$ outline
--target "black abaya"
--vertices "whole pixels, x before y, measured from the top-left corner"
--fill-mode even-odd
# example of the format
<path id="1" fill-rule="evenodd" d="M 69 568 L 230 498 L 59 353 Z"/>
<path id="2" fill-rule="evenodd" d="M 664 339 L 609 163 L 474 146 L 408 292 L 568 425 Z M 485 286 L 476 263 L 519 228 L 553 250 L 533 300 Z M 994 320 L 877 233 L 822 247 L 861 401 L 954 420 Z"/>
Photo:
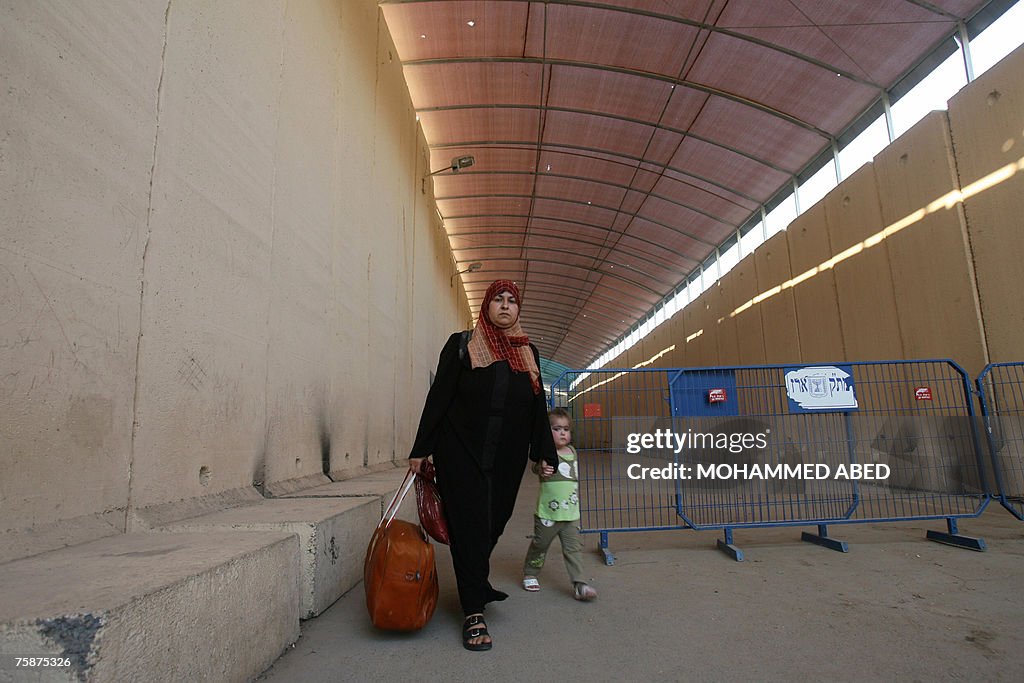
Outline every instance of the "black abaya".
<path id="1" fill-rule="evenodd" d="M 433 457 L 450 534 L 451 550 L 461 602 L 465 615 L 482 612 L 486 603 L 507 597 L 491 587 L 489 581 L 489 558 L 512 513 L 527 459 L 544 460 L 555 466 L 557 459 L 547 417 L 547 407 L 543 390 L 534 394 L 528 373 L 511 371 L 506 361 L 497 361 L 483 368 L 472 369 L 467 352 L 460 358 L 460 332 L 450 337 L 441 352 L 434 381 L 426 400 L 410 458 Z M 537 349 L 531 345 L 535 358 L 539 364 Z"/>

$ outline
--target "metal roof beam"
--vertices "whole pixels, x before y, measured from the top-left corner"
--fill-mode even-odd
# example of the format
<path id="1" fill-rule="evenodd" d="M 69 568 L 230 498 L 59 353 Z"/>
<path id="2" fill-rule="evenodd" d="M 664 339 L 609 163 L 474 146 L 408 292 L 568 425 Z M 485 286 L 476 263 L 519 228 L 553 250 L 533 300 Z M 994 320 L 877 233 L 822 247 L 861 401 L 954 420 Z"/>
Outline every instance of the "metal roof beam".
<path id="1" fill-rule="evenodd" d="M 599 262 L 603 264 L 608 264 L 612 267 L 618 267 L 638 273 L 653 280 L 659 281 L 647 272 L 632 265 L 610 260 L 605 257 L 599 257 L 582 254 L 578 251 L 536 246 L 491 244 L 493 245 L 452 249 L 453 252 L 472 250 L 476 251 L 490 249 L 508 249 L 523 252 L 530 250 L 578 257 Z M 493 260 L 489 256 L 481 255 L 470 259 L 457 259 L 456 264 L 466 264 L 472 262 Z M 649 261 L 648 262 L 663 270 L 672 271 L 672 268 Z M 526 256 L 520 256 L 524 260 L 530 261 L 536 260 Z"/>
<path id="2" fill-rule="evenodd" d="M 557 265 L 564 268 L 571 267 L 575 270 L 579 270 L 600 275 L 606 275 L 615 280 L 622 281 L 637 287 L 655 296 L 658 302 L 664 297 L 651 289 L 611 273 L 575 266 L 569 266 L 560 261 L 544 260 L 545 261 L 534 260 L 533 263 L 544 263 Z M 636 298 L 635 293 L 630 293 L 619 288 L 613 287 L 611 283 L 605 283 L 597 282 L 568 273 L 551 271 L 539 271 L 537 275 L 547 275 L 585 283 L 596 286 L 600 284 L 617 293 Z M 526 268 L 499 270 L 488 269 L 488 274 L 492 276 L 496 274 L 508 274 L 523 273 Z M 500 259 L 493 259 L 489 261 L 512 262 L 518 262 L 527 263 L 522 259 L 502 258 Z M 530 285 L 530 280 L 523 280 L 523 284 Z M 551 283 L 543 283 L 548 286 L 558 286 Z M 648 310 L 654 303 L 648 305 Z"/>
<path id="3" fill-rule="evenodd" d="M 597 70 L 649 79 L 683 87 L 710 95 L 717 96 L 754 109 L 814 133 L 826 140 L 831 139 L 831 134 L 804 120 L 770 106 L 740 95 L 699 83 L 662 74 L 657 74 L 634 69 L 567 60 L 546 59 L 523 57 L 451 57 L 403 61 L 403 67 L 411 67 L 468 63 L 515 63 L 536 64 L 546 66 L 563 66 Z M 525 108 L 540 108 L 532 105 L 516 105 Z M 430 111 L 430 109 L 421 109 L 417 112 Z M 545 106 L 544 109 L 555 110 Z"/>
<path id="4" fill-rule="evenodd" d="M 462 172 L 460 176 L 522 175 L 571 180 L 593 183 L 657 198 L 687 208 L 697 210 L 691 205 L 679 202 L 669 197 L 633 187 L 633 186 L 592 177 L 546 171 L 542 172 L 507 170 L 495 170 L 493 171 L 474 171 Z M 632 170 L 645 172 L 657 176 L 658 180 L 664 179 L 670 182 L 697 190 L 705 194 L 727 202 L 744 211 L 750 210 L 738 202 L 726 198 L 709 190 L 673 177 L 664 177 L 665 164 L 651 162 L 644 162 L 653 166 L 659 166 L 661 170 L 641 169 L 635 166 L 626 166 Z"/>
<path id="5" fill-rule="evenodd" d="M 683 231 L 677 228 L 645 216 L 641 216 L 637 214 L 634 217 L 659 226 L 679 235 L 688 238 L 713 250 L 716 246 L 705 240 Z M 490 218 L 494 217 L 511 218 L 524 218 L 529 219 L 531 216 L 527 214 L 464 214 L 458 215 L 441 216 L 443 220 L 461 220 L 477 218 Z M 564 220 L 557 218 L 547 218 L 544 220 Z M 616 234 L 622 234 L 615 231 L 610 231 Z M 569 201 L 567 200 L 555 200 L 558 201 Z"/>
<path id="6" fill-rule="evenodd" d="M 530 236 L 552 239 L 602 248 L 606 247 L 606 243 L 587 240 L 576 235 L 567 235 L 542 226 L 532 226 L 530 232 Z M 481 226 L 481 232 L 448 232 L 449 238 L 466 238 L 472 236 L 489 236 L 493 235 L 526 237 L 526 232 L 514 230 L 491 229 L 487 226 Z M 615 232 L 609 229 L 603 229 L 604 232 L 639 241 L 656 246 L 662 251 L 699 265 L 701 261 L 653 242 L 633 235 Z M 626 245 L 623 249 L 629 254 L 647 262 L 653 262 L 650 257 L 656 257 L 656 254 L 650 254 L 634 247 Z M 486 248 L 490 245 L 480 245 L 473 247 L 466 247 L 452 250 L 457 251 L 479 248 Z M 538 220 L 559 220 L 534 216 Z M 586 224 L 586 227 L 600 228 Z M 621 243 L 615 249 L 620 249 Z"/>
<path id="7" fill-rule="evenodd" d="M 564 253 L 589 258 L 598 258 L 581 253 L 577 250 L 564 250 L 542 246 L 515 245 L 509 244 L 482 244 L 462 247 L 452 247 L 451 251 L 456 252 L 481 250 L 494 248 L 513 249 L 527 249 L 552 250 L 558 253 Z M 573 245 L 583 244 L 601 249 L 607 248 L 604 244 L 585 240 L 575 237 L 564 235 L 539 235 L 532 230 L 530 236 L 534 236 L 563 241 Z M 669 270 L 674 270 L 664 262 L 643 253 L 630 253 L 638 250 L 627 247 L 623 249 L 623 253 L 636 258 L 654 267 Z M 497 236 L 512 236 L 526 237 L 525 233 L 508 231 L 494 231 L 485 234 Z M 486 260 L 486 257 L 468 259 L 469 262 L 480 260 Z M 623 264 L 623 267 L 634 269 L 633 265 Z M 456 259 L 458 263 L 464 260 Z"/>
<path id="8" fill-rule="evenodd" d="M 838 75 L 859 84 L 881 89 L 879 85 L 849 71 L 802 53 L 754 36 L 703 22 L 674 15 L 659 13 L 639 8 L 575 0 L 545 0 L 545 4 L 572 6 L 605 10 L 642 16 L 672 23 L 685 25 L 702 30 L 723 35 L 783 54 Z M 415 4 L 435 2 L 445 2 L 449 0 L 378 0 L 379 5 L 396 4 Z M 905 0 L 917 5 L 919 0 Z"/>
<path id="9" fill-rule="evenodd" d="M 786 175 L 792 175 L 791 171 L 778 166 L 769 161 L 738 149 L 684 129 L 677 128 L 658 123 L 595 110 L 586 110 L 564 107 L 540 106 L 523 104 L 462 104 L 458 105 L 448 105 L 418 109 L 416 114 L 477 109 L 528 109 L 599 117 L 648 127 L 681 135 L 727 151 Z M 604 154 L 613 154 L 615 153 L 597 148 L 593 151 Z M 665 166 L 663 164 L 647 161 L 653 165 Z M 831 140 L 830 136 L 825 140 Z"/>
<path id="10" fill-rule="evenodd" d="M 481 199 L 518 199 L 529 198 L 537 200 L 554 201 L 601 209 L 613 212 L 617 214 L 630 215 L 617 208 L 591 202 L 544 195 L 532 195 L 508 193 L 504 194 L 494 193 L 485 193 L 483 194 L 453 195 L 435 197 L 436 201 L 451 201 Z M 675 202 L 670 202 L 674 205 L 705 217 L 734 230 L 738 229 L 741 225 L 732 223 L 699 209 Z M 713 245 L 690 233 L 683 233 L 695 240 L 703 242 L 709 246 Z M 631 217 L 638 217 L 644 220 L 649 220 L 636 211 Z M 648 196 L 655 196 L 644 192 Z"/>
<path id="11" fill-rule="evenodd" d="M 612 152 L 586 146 L 547 142 L 543 145 L 546 151 L 561 154 L 575 155 L 578 150 L 613 158 L 599 158 L 585 154 L 577 154 L 581 157 L 621 165 L 631 169 L 638 168 L 632 164 L 614 160 L 618 158 L 625 159 L 638 164 L 649 164 L 680 175 L 695 179 L 758 205 L 762 200 L 751 197 L 736 189 L 713 180 L 673 166 L 618 152 Z M 534 151 L 536 146 L 534 142 L 510 141 L 473 141 L 462 143 L 443 143 L 429 145 L 429 149 L 474 149 L 490 147 L 520 151 Z M 571 152 L 559 151 L 563 149 L 575 151 Z M 656 172 L 648 169 L 642 169 L 652 173 Z"/>
<path id="12" fill-rule="evenodd" d="M 544 293 L 545 297 L 564 296 L 574 300 L 574 308 L 583 305 L 592 305 L 594 301 L 612 306 L 617 310 L 630 309 L 634 311 L 637 318 L 644 316 L 649 309 L 636 306 L 620 299 L 613 299 L 599 295 L 591 291 L 581 290 L 566 290 L 560 286 Z M 478 296 L 486 292 L 486 285 L 479 288 L 473 287 L 471 291 L 468 287 L 466 296 L 476 301 Z M 565 291 L 581 293 L 581 296 L 573 296 Z M 533 283 L 539 287 L 544 283 Z M 563 274 L 558 277 L 568 277 Z M 586 295 L 584 300 L 582 294 Z M 489 286 L 490 280 L 486 284 Z"/>

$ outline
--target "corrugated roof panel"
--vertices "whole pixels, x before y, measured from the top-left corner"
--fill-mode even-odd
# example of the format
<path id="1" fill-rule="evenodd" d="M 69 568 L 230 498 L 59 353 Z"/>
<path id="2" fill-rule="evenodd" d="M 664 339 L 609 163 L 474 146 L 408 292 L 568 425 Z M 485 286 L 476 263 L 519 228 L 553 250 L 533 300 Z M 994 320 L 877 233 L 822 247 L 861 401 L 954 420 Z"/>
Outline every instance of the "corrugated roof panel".
<path id="1" fill-rule="evenodd" d="M 545 356 L 577 367 L 585 364 L 680 283 L 748 219 L 831 144 L 832 140 L 954 32 L 956 25 L 987 4 L 984 0 L 678 0 L 611 0 L 607 2 L 421 1 L 382 0 L 380 4 L 399 54 L 431 153 L 434 196 L 460 263 L 483 262 L 481 271 L 461 274 L 475 312 L 487 284 L 497 276 L 518 280 L 525 291 L 524 324 Z M 476 163 L 456 174 L 448 170 L 453 158 L 472 155 Z"/>

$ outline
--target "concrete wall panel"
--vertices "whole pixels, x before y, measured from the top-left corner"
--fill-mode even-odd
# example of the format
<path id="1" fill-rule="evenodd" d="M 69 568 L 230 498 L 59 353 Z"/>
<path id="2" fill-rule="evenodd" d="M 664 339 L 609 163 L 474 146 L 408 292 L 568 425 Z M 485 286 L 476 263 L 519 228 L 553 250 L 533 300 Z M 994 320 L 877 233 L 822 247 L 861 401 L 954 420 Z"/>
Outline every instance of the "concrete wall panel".
<path id="1" fill-rule="evenodd" d="M 684 314 L 680 308 L 673 316 L 666 321 L 665 325 L 667 332 L 666 339 L 668 344 L 675 347 L 663 357 L 663 361 L 658 364 L 668 367 L 680 367 L 684 365 L 686 338 L 684 322 Z"/>
<path id="2" fill-rule="evenodd" d="M 369 312 L 368 358 L 370 389 L 364 397 L 367 411 L 367 444 L 366 463 L 371 466 L 394 459 L 395 419 L 395 366 L 400 347 L 406 342 L 394 332 L 405 315 L 399 309 L 399 291 L 407 287 L 408 272 L 404 272 L 405 232 L 404 201 L 409 195 L 407 181 L 415 168 L 413 146 L 405 144 L 415 126 L 415 116 L 408 101 L 408 94 L 396 53 L 383 21 L 379 19 L 374 27 L 377 34 L 377 85 L 375 93 L 374 140 L 374 162 L 367 175 L 373 184 L 368 190 L 374 198 L 373 212 L 365 223 L 374 242 L 367 263 L 367 304 Z"/>
<path id="3" fill-rule="evenodd" d="M 907 220 L 906 226 L 884 241 L 890 255 L 906 358 L 953 358 L 974 375 L 983 368 L 985 356 L 974 290 L 972 268 L 966 245 L 964 220 L 960 205 L 937 201 L 959 190 L 945 112 L 932 112 L 876 157 L 875 165 L 884 222 L 890 227 L 923 210 L 920 220 Z"/>
<path id="4" fill-rule="evenodd" d="M 736 318 L 730 315 L 736 308 L 734 291 L 736 286 L 736 280 L 735 269 L 725 274 L 713 289 L 715 293 L 712 297 L 714 314 L 714 335 L 718 350 L 718 365 L 737 365 L 740 361 L 740 348 L 737 333 Z"/>
<path id="5" fill-rule="evenodd" d="M 764 332 L 760 312 L 757 306 L 752 305 L 736 313 L 734 318 L 735 322 L 739 354 L 738 363 L 744 365 L 759 365 L 765 363 Z M 738 309 L 754 299 L 759 293 L 755 258 L 751 255 L 743 259 L 733 270 L 733 310 Z"/>
<path id="6" fill-rule="evenodd" d="M 341 266 L 337 272 L 340 320 L 339 335 L 344 352 L 338 372 L 343 378 L 332 390 L 340 421 L 335 430 L 339 446 L 332 460 L 332 470 L 384 464 L 396 456 L 396 440 L 411 438 L 397 433 L 400 416 L 420 409 L 396 389 L 396 382 L 406 373 L 415 340 L 394 332 L 406 326 L 410 318 L 412 276 L 413 233 L 417 225 L 414 206 L 422 182 L 418 175 L 419 139 L 414 115 L 393 46 L 375 7 L 364 2 L 345 2 L 342 12 L 346 35 L 364 37 L 344 45 L 339 93 L 338 185 L 347 188 L 337 207 L 338 219 L 345 227 L 335 247 Z M 370 158 L 370 164 L 348 163 L 347 158 Z"/>
<path id="7" fill-rule="evenodd" d="M 1021 229 L 1021 218 L 1024 214 L 1024 88 L 1024 48 L 1019 47 L 949 101 L 949 113 L 960 183 L 968 195 L 964 205 L 990 359 L 994 362 L 1024 361 L 1024 306 L 1020 305 L 1021 265 L 1024 261 L 1024 233 Z"/>
<path id="8" fill-rule="evenodd" d="M 766 297 L 753 305 L 751 310 L 759 312 L 764 333 L 765 363 L 779 363 L 798 362 L 801 357 L 801 340 L 798 333 L 795 297 L 791 288 L 781 289 L 782 285 L 790 280 L 792 276 L 786 233 L 779 233 L 770 238 L 755 251 L 754 260 L 757 279 L 758 297 Z"/>
<path id="9" fill-rule="evenodd" d="M 337 120 L 335 37 L 341 34 L 340 14 L 333 2 L 288 3 L 283 23 L 284 47 L 276 150 L 270 265 L 270 294 L 267 338 L 267 418 L 264 481 L 275 482 L 324 472 L 324 459 L 330 457 L 329 410 L 330 375 L 323 364 L 333 351 L 329 322 L 335 317 L 331 251 L 335 218 L 331 201 L 324 201 L 333 194 L 333 147 L 323 142 L 333 138 Z"/>
<path id="10" fill-rule="evenodd" d="M 695 333 L 700 333 L 693 341 L 696 365 L 705 367 L 719 365 L 719 356 L 717 336 L 717 321 L 718 313 L 716 288 L 713 284 L 694 302 L 695 310 Z"/>
<path id="11" fill-rule="evenodd" d="M 887 246 L 885 242 L 865 246 L 865 240 L 882 230 L 883 226 L 873 167 L 867 163 L 823 198 L 829 241 L 833 254 L 839 257 L 849 254 L 833 266 L 845 352 L 843 359 L 852 361 L 898 359 L 904 356 Z"/>
<path id="12" fill-rule="evenodd" d="M 681 351 L 681 357 L 677 365 L 683 367 L 697 366 L 701 365 L 699 344 L 703 335 L 702 329 L 699 325 L 699 313 L 703 305 L 697 306 L 701 299 L 698 297 L 689 303 L 677 317 L 681 319 L 679 323 L 681 340 L 679 344 Z"/>
<path id="13" fill-rule="evenodd" d="M 668 350 L 676 343 L 672 334 L 671 323 L 667 321 L 657 327 L 648 337 L 650 341 L 644 346 L 644 357 L 641 362 L 650 363 L 644 367 L 668 366 L 668 357 L 672 351 Z"/>
<path id="14" fill-rule="evenodd" d="M 0 532 L 116 510 L 123 520 L 127 497 L 141 274 L 153 156 L 157 90 L 166 3 L 21 3 L 5 3 L 0 38 L 0 63 L 4 91 L 0 107 L 0 344 Z M 103 535 L 104 521 L 88 535 Z"/>
<path id="15" fill-rule="evenodd" d="M 249 486 L 264 477 L 268 314 L 272 289 L 270 278 L 275 178 L 274 160 L 282 66 L 282 6 L 275 4 L 255 5 L 239 1 L 207 5 L 175 5 L 169 14 L 156 163 L 153 181 L 153 215 L 144 271 L 145 285 L 139 367 L 138 425 L 133 458 L 132 504 L 141 507 Z"/>
<path id="16" fill-rule="evenodd" d="M 794 298 L 796 309 L 802 361 L 812 363 L 840 360 L 845 357 L 834 274 L 831 269 L 820 268 L 832 255 L 827 227 L 824 205 L 820 202 L 792 221 L 786 233 L 794 282 Z"/>

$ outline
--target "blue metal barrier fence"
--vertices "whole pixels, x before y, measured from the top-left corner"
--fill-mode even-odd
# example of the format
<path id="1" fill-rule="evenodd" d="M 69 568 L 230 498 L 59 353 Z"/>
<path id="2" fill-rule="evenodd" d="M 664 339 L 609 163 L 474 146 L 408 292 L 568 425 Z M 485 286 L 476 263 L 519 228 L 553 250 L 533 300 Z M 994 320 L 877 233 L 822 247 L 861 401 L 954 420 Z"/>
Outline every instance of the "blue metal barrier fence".
<path id="1" fill-rule="evenodd" d="M 980 515 L 989 501 L 968 375 L 951 360 L 819 364 L 567 371 L 552 386 L 551 404 L 568 407 L 574 421 L 574 442 L 580 455 L 581 527 L 585 533 L 599 533 L 607 564 L 615 560 L 608 548 L 608 533 L 673 529 L 724 529 L 725 537 L 718 545 L 739 560 L 743 554 L 732 541 L 733 529 L 778 526 L 818 526 L 818 534 L 803 533 L 803 539 L 845 552 L 846 544 L 827 535 L 828 524 L 946 519 L 948 534 L 929 530 L 930 539 L 982 550 L 985 542 L 957 534 L 956 519 Z"/>
<path id="2" fill-rule="evenodd" d="M 994 472 L 998 501 L 1018 519 L 1024 520 L 1024 362 L 989 364 L 979 376 L 977 382 L 985 424 L 985 430 Z"/>

